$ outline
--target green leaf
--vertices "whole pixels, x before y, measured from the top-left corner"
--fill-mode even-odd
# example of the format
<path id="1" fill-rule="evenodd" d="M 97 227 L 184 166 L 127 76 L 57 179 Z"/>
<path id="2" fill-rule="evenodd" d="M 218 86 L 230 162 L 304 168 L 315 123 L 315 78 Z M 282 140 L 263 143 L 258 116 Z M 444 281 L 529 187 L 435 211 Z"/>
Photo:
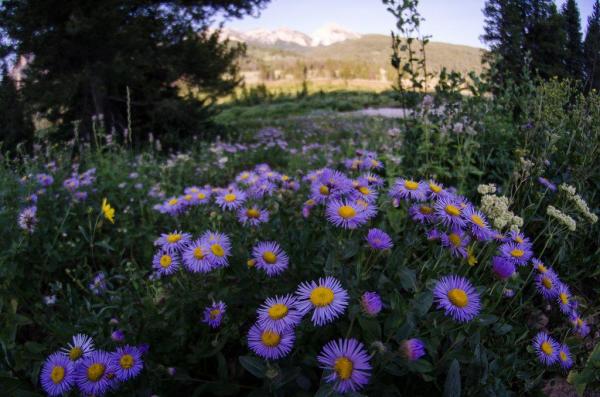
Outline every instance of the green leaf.
<path id="1" fill-rule="evenodd" d="M 400 278 L 400 284 L 403 289 L 409 291 L 414 291 L 416 286 L 416 274 L 414 270 L 410 269 L 405 266 L 401 266 L 398 270 L 398 275 Z"/>
<path id="2" fill-rule="evenodd" d="M 444 385 L 443 397 L 460 397 L 461 395 L 460 363 L 455 359 L 451 363 Z"/>
<path id="3" fill-rule="evenodd" d="M 260 378 L 264 378 L 266 371 L 266 367 L 263 361 L 255 357 L 247 356 L 240 356 L 239 359 L 240 364 L 249 372 L 256 377 Z"/>
<path id="4" fill-rule="evenodd" d="M 413 299 L 413 310 L 415 314 L 419 317 L 425 315 L 433 303 L 433 296 L 432 292 L 427 290 L 420 293 Z"/>

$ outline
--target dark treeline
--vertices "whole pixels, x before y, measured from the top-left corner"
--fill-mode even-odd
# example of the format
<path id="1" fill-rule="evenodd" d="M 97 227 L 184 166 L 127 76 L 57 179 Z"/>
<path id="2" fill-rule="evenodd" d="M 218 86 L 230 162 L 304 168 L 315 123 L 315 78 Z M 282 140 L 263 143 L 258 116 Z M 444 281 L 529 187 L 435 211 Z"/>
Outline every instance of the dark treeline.
<path id="1" fill-rule="evenodd" d="M 598 62 L 600 61 L 600 0 L 595 0 L 593 13 L 587 21 L 587 35 L 583 38 L 579 9 L 575 0 L 567 0 L 559 11 L 553 0 L 487 0 L 484 8 L 485 22 L 485 33 L 481 39 L 489 45 L 491 50 L 486 59 L 493 67 L 492 79 L 501 87 L 511 82 L 519 84 L 526 77 L 528 72 L 533 72 L 545 79 L 556 77 L 582 81 L 587 89 L 600 89 L 600 83 Z"/>
<path id="2" fill-rule="evenodd" d="M 184 1 L 110 0 L 106 1 L 84 0 L 73 1 L 57 0 L 9 0 L 0 3 L 0 60 L 11 65 L 23 59 L 29 60 L 16 82 L 9 82 L 6 72 L 1 85 L 0 102 L 0 118 L 0 141 L 5 142 L 2 151 L 13 149 L 14 143 L 26 141 L 31 137 L 26 120 L 46 120 L 54 127 L 53 136 L 58 139 L 71 139 L 76 131 L 80 138 L 93 141 L 92 133 L 98 128 L 122 139 L 128 129 L 133 128 L 133 140 L 143 140 L 150 131 L 156 136 L 163 135 L 174 141 L 181 136 L 201 131 L 218 97 L 229 94 L 240 82 L 237 59 L 245 50 L 245 45 L 223 42 L 208 28 L 215 17 L 236 18 L 255 13 L 269 0 L 206 0 Z M 18 94 L 11 85 L 18 84 Z"/>

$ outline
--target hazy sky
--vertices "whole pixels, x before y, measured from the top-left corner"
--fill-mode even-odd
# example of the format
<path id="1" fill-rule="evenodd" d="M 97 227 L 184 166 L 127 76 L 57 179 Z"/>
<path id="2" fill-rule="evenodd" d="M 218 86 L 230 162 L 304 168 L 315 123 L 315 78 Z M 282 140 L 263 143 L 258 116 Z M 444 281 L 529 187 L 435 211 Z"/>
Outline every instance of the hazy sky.
<path id="1" fill-rule="evenodd" d="M 272 0 L 257 18 L 247 17 L 241 20 L 228 21 L 225 26 L 243 31 L 258 28 L 274 29 L 280 27 L 285 27 L 309 33 L 330 22 L 334 22 L 349 30 L 361 33 L 376 33 L 389 34 L 394 25 L 394 20 L 380 0 Z M 419 6 L 420 13 L 425 19 L 421 32 L 434 36 L 431 40 L 482 47 L 479 37 L 483 32 L 483 19 L 482 10 L 485 0 L 421 0 Z M 578 0 L 582 21 L 582 27 L 584 31 L 595 0 Z M 557 5 L 561 6 L 564 0 L 557 0 Z"/>

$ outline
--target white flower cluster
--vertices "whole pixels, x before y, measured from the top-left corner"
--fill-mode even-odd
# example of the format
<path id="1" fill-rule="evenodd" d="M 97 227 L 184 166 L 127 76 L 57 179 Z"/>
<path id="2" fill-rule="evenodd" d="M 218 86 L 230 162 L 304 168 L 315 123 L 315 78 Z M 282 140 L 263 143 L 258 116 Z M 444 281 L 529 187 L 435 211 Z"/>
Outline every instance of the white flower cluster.
<path id="1" fill-rule="evenodd" d="M 598 220 L 598 216 L 590 211 L 588 205 L 582 197 L 578 194 L 576 194 L 576 188 L 572 186 L 563 183 L 558 187 L 561 191 L 565 192 L 568 199 L 573 202 L 576 208 L 581 214 L 587 220 L 592 224 L 596 223 Z"/>
<path id="2" fill-rule="evenodd" d="M 507 197 L 503 196 L 498 196 L 491 194 L 484 194 L 481 199 L 481 209 L 491 220 L 494 227 L 498 229 L 508 228 L 514 231 L 519 231 L 523 224 L 523 219 L 509 210 L 509 201 Z M 477 188 L 479 192 L 486 191 L 485 186 L 488 188 L 493 185 L 481 185 Z M 494 186 L 492 192 L 495 192 L 495 186 Z"/>
<path id="3" fill-rule="evenodd" d="M 496 185 L 494 184 L 490 184 L 484 185 L 482 184 L 477 187 L 477 189 L 478 193 L 483 195 L 488 194 L 492 194 L 496 192 Z"/>
<path id="4" fill-rule="evenodd" d="M 576 231 L 576 222 L 573 218 L 551 205 L 549 205 L 546 211 L 548 215 L 558 220 L 562 224 L 567 227 L 571 231 Z"/>

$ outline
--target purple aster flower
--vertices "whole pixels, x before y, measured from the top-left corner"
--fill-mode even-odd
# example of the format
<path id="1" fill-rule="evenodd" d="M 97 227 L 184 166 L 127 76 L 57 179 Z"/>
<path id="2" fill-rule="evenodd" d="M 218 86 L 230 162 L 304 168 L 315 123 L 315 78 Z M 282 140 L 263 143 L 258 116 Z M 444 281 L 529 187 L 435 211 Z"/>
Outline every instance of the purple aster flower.
<path id="1" fill-rule="evenodd" d="M 402 341 L 400 345 L 400 349 L 404 357 L 409 361 L 415 361 L 424 356 L 425 354 L 425 348 L 424 344 L 421 340 L 416 338 L 413 338 Z"/>
<path id="2" fill-rule="evenodd" d="M 216 203 L 224 210 L 234 210 L 240 207 L 245 201 L 247 197 L 246 193 L 236 188 L 231 188 L 222 191 L 217 195 L 216 199 Z"/>
<path id="3" fill-rule="evenodd" d="M 63 187 L 71 193 L 75 191 L 79 188 L 80 183 L 77 177 L 67 178 L 63 183 Z"/>
<path id="4" fill-rule="evenodd" d="M 541 185 L 554 192 L 558 190 L 557 189 L 556 185 L 551 182 L 547 179 L 543 177 L 538 177 L 538 181 Z"/>
<path id="5" fill-rule="evenodd" d="M 262 223 L 268 222 L 269 218 L 269 213 L 267 210 L 261 209 L 258 206 L 254 205 L 249 207 L 241 207 L 238 211 L 238 220 L 244 225 L 253 226 L 257 226 Z"/>
<path id="6" fill-rule="evenodd" d="M 371 228 L 368 232 L 366 239 L 367 242 L 370 247 L 375 250 L 387 250 L 393 248 L 393 243 L 391 238 L 388 234 L 381 230 L 376 228 Z"/>
<path id="7" fill-rule="evenodd" d="M 467 258 L 468 254 L 467 250 L 467 246 L 470 241 L 469 236 L 462 231 L 462 230 L 458 228 L 454 228 L 450 233 L 441 235 L 442 246 L 449 249 L 452 256 L 457 257 Z"/>
<path id="8" fill-rule="evenodd" d="M 208 253 L 210 249 L 202 239 L 197 239 L 184 248 L 181 255 L 183 264 L 190 272 L 197 273 L 207 273 L 214 269 L 212 262 L 209 259 Z"/>
<path id="9" fill-rule="evenodd" d="M 266 178 L 261 178 L 252 184 L 248 190 L 248 194 L 251 198 L 256 199 L 260 199 L 266 196 L 272 196 L 276 189 L 276 185 L 271 181 Z"/>
<path id="10" fill-rule="evenodd" d="M 253 258 L 256 262 L 256 267 L 266 272 L 268 276 L 272 277 L 282 273 L 286 268 L 287 270 L 289 260 L 287 255 L 276 242 L 266 241 L 268 242 L 259 242 L 253 249 Z"/>
<path id="11" fill-rule="evenodd" d="M 434 211 L 437 218 L 444 226 L 451 227 L 463 228 L 466 226 L 466 222 L 462 216 L 464 210 L 466 206 L 464 202 L 452 196 L 445 196 L 439 198 L 434 205 Z"/>
<path id="12" fill-rule="evenodd" d="M 370 187 L 366 181 L 363 183 L 356 181 L 355 184 L 354 189 L 351 194 L 351 198 L 355 200 L 361 199 L 369 203 L 373 203 L 377 201 L 378 193 L 375 189 Z"/>
<path id="13" fill-rule="evenodd" d="M 36 179 L 39 185 L 43 187 L 48 187 L 52 185 L 54 181 L 54 178 L 50 175 L 42 173 L 36 175 Z"/>
<path id="14" fill-rule="evenodd" d="M 94 343 L 91 337 L 84 334 L 75 334 L 72 339 L 72 343 L 68 343 L 66 347 L 61 349 L 61 352 L 65 355 L 72 361 L 76 361 L 80 359 L 89 356 L 94 350 Z"/>
<path id="15" fill-rule="evenodd" d="M 236 176 L 235 178 L 235 182 L 247 185 L 254 179 L 255 179 L 256 175 L 254 172 L 250 171 L 243 171 Z"/>
<path id="16" fill-rule="evenodd" d="M 535 281 L 538 293 L 547 299 L 551 300 L 557 297 L 558 292 L 558 288 L 560 281 L 557 275 L 552 270 L 548 270 L 544 273 L 541 273 L 536 276 Z"/>
<path id="17" fill-rule="evenodd" d="M 370 186 L 372 186 L 376 188 L 380 188 L 383 187 L 384 183 L 384 179 L 377 175 L 369 172 L 362 174 L 359 179 L 360 180 L 366 180 Z"/>
<path id="18" fill-rule="evenodd" d="M 225 303 L 221 301 L 218 301 L 209 306 L 204 309 L 204 316 L 202 322 L 207 324 L 214 329 L 220 326 L 227 307 Z"/>
<path id="19" fill-rule="evenodd" d="M 440 240 L 443 233 L 442 233 L 438 230 L 434 228 L 426 232 L 426 237 L 429 241 L 433 241 Z"/>
<path id="20" fill-rule="evenodd" d="M 78 202 L 83 202 L 87 200 L 88 196 L 88 192 L 82 191 L 77 191 L 73 193 L 73 199 Z"/>
<path id="21" fill-rule="evenodd" d="M 179 255 L 164 249 L 160 249 L 153 257 L 153 267 L 156 272 L 159 276 L 167 276 L 172 274 L 176 272 L 179 268 L 180 262 Z"/>
<path id="22" fill-rule="evenodd" d="M 499 249 L 500 254 L 517 265 L 522 266 L 526 265 L 530 258 L 532 257 L 533 253 L 529 247 L 528 249 L 525 245 L 521 245 L 514 243 L 505 243 L 500 246 Z"/>
<path id="23" fill-rule="evenodd" d="M 178 251 L 182 249 L 190 243 L 191 239 L 191 234 L 176 231 L 166 234 L 161 234 L 160 238 L 155 241 L 154 244 L 155 246 L 159 246 L 164 249 L 172 251 Z"/>
<path id="24" fill-rule="evenodd" d="M 560 346 L 554 339 L 545 332 L 539 332 L 534 338 L 533 343 L 533 347 L 537 354 L 538 358 L 543 365 L 550 366 L 557 362 L 559 354 L 559 350 Z"/>
<path id="25" fill-rule="evenodd" d="M 315 200 L 311 199 L 308 199 L 304 204 L 302 210 L 302 215 L 304 218 L 308 218 L 310 216 L 310 212 L 315 205 L 316 207 L 316 203 Z"/>
<path id="26" fill-rule="evenodd" d="M 556 296 L 560 311 L 565 314 L 569 315 L 573 308 L 572 301 L 572 296 L 568 287 L 568 286 L 561 282 L 559 282 L 557 286 Z"/>
<path id="27" fill-rule="evenodd" d="M 571 368 L 573 364 L 573 360 L 568 346 L 566 344 L 562 344 L 559 348 L 558 358 L 558 362 L 562 369 L 566 371 L 567 370 Z"/>
<path id="28" fill-rule="evenodd" d="M 546 267 L 543 263 L 543 262 L 536 258 L 532 258 L 531 261 L 533 268 L 538 271 L 538 273 L 545 273 L 549 270 L 551 270 L 550 268 Z"/>
<path id="29" fill-rule="evenodd" d="M 425 203 L 416 203 L 409 208 L 409 214 L 412 220 L 416 222 L 424 224 L 427 223 L 432 223 L 434 220 L 434 212 L 433 208 L 429 205 Z"/>
<path id="30" fill-rule="evenodd" d="M 209 203 L 212 195 L 212 190 L 208 187 L 201 189 L 196 193 L 194 193 L 195 195 L 196 200 L 198 204 L 205 204 Z"/>
<path id="31" fill-rule="evenodd" d="M 444 309 L 446 315 L 451 317 L 458 322 L 468 322 L 478 315 L 481 309 L 479 294 L 467 279 L 459 276 L 452 275 L 441 278 L 436 285 L 434 289 L 434 298 L 440 309 Z"/>
<path id="32" fill-rule="evenodd" d="M 499 279 L 504 280 L 508 279 L 516 272 L 515 265 L 512 261 L 500 256 L 496 256 L 492 258 L 492 269 L 495 274 Z"/>
<path id="33" fill-rule="evenodd" d="M 106 274 L 103 272 L 98 272 L 88 286 L 92 293 L 96 295 L 101 295 L 107 289 L 107 285 Z"/>
<path id="34" fill-rule="evenodd" d="M 405 200 L 425 201 L 427 197 L 427 187 L 423 182 L 419 181 L 420 182 L 408 179 L 400 178 L 395 181 L 394 185 L 390 188 L 389 195 L 393 199 L 394 206 L 398 206 L 400 201 Z"/>
<path id="35" fill-rule="evenodd" d="M 93 184 L 96 178 L 95 174 L 96 170 L 95 168 L 91 168 L 83 173 L 83 174 L 79 175 L 79 180 L 80 186 L 89 186 Z"/>
<path id="36" fill-rule="evenodd" d="M 491 229 L 485 216 L 482 212 L 476 209 L 472 205 L 468 205 L 463 212 L 463 216 L 467 223 L 473 236 L 480 241 L 486 241 L 491 239 L 492 233 Z"/>
<path id="37" fill-rule="evenodd" d="M 103 395 L 111 386 L 111 377 L 109 376 L 110 354 L 104 351 L 97 350 L 93 352 L 87 357 L 83 358 L 76 367 L 75 372 L 75 379 L 79 388 L 84 394 L 93 395 Z"/>
<path id="38" fill-rule="evenodd" d="M 365 213 L 365 208 L 359 205 L 355 202 L 343 200 L 333 199 L 327 203 L 326 210 L 326 216 L 329 222 L 330 222 L 336 226 L 348 229 L 354 229 L 364 224 L 368 219 Z"/>
<path id="39" fill-rule="evenodd" d="M 143 370 L 143 365 L 142 354 L 138 348 L 133 346 L 125 345 L 125 346 L 117 348 L 115 352 L 110 355 L 110 370 L 119 381 L 126 381 L 136 377 Z"/>
<path id="40" fill-rule="evenodd" d="M 66 394 L 73 386 L 75 381 L 74 376 L 74 365 L 67 356 L 59 352 L 55 352 L 48 357 L 41 368 L 40 376 L 40 380 L 43 390 L 50 396 L 57 396 Z"/>
<path id="41" fill-rule="evenodd" d="M 377 208 L 375 205 L 364 200 L 359 198 L 355 202 L 358 207 L 362 208 L 362 214 L 365 219 L 365 220 L 369 220 L 375 216 L 376 216 L 377 212 Z"/>
<path id="42" fill-rule="evenodd" d="M 578 336 L 582 338 L 586 337 L 590 333 L 590 328 L 586 321 L 580 317 L 580 316 L 576 311 L 572 311 L 569 317 L 569 321 L 571 322 L 573 328 L 573 332 Z"/>
<path id="43" fill-rule="evenodd" d="M 286 356 L 291 352 L 295 339 L 295 334 L 293 328 L 288 328 L 282 331 L 278 331 L 273 329 L 264 329 L 257 323 L 252 326 L 248 333 L 248 347 L 259 356 L 271 360 L 275 360 Z"/>
<path id="44" fill-rule="evenodd" d="M 348 304 L 349 297 L 347 291 L 343 289 L 340 282 L 333 277 L 329 276 L 325 278 L 319 278 L 318 282 L 313 281 L 301 283 L 296 291 L 296 295 L 298 299 L 298 309 L 303 315 L 313 310 L 311 318 L 314 325 L 321 326 L 330 323 L 342 314 L 345 310 Z"/>
<path id="45" fill-rule="evenodd" d="M 215 267 L 225 267 L 229 265 L 228 258 L 231 254 L 231 243 L 229 237 L 225 234 L 217 232 L 206 231 L 201 237 L 202 244 L 208 247 L 208 259 Z"/>
<path id="46" fill-rule="evenodd" d="M 119 329 L 117 329 L 111 333 L 111 339 L 115 342 L 123 342 L 125 339 L 125 335 L 123 331 Z"/>
<path id="47" fill-rule="evenodd" d="M 26 231 L 31 234 L 33 233 L 37 224 L 37 206 L 31 206 L 24 209 L 19 213 L 18 218 L 18 225 L 21 229 Z"/>
<path id="48" fill-rule="evenodd" d="M 370 377 L 371 366 L 369 360 L 369 354 L 362 343 L 354 339 L 340 339 L 336 341 L 331 341 L 325 345 L 317 357 L 320 367 L 324 369 L 326 374 L 325 381 L 329 383 L 333 383 L 335 391 L 341 393 L 345 393 L 351 391 L 355 392 L 362 389 L 368 382 Z"/>
<path id="49" fill-rule="evenodd" d="M 184 194 L 196 195 L 200 192 L 200 188 L 196 186 L 192 186 L 190 187 L 186 187 L 184 190 Z"/>
<path id="50" fill-rule="evenodd" d="M 504 242 L 508 243 L 512 242 L 518 246 L 518 248 L 520 248 L 526 250 L 531 250 L 533 246 L 530 239 L 527 237 L 522 233 L 515 231 L 510 231 L 506 237 L 505 238 Z"/>
<path id="51" fill-rule="evenodd" d="M 172 197 L 166 201 L 158 207 L 159 212 L 169 214 L 167 215 L 175 216 L 181 213 L 185 210 L 185 203 L 176 197 Z"/>
<path id="52" fill-rule="evenodd" d="M 381 298 L 378 293 L 374 292 L 365 292 L 361 297 L 360 302 L 362 309 L 367 315 L 371 316 L 375 316 L 381 312 L 383 306 Z"/>
<path id="53" fill-rule="evenodd" d="M 279 297 L 268 298 L 265 302 L 258 310 L 258 323 L 263 330 L 274 330 L 280 333 L 288 329 L 293 328 L 300 323 L 303 316 L 297 307 L 297 299 L 291 294 Z"/>
<path id="54" fill-rule="evenodd" d="M 447 190 L 445 190 L 443 184 L 440 183 L 433 180 L 431 180 L 427 182 L 427 188 L 426 192 L 427 192 L 429 198 L 435 200 L 441 197 L 445 196 L 449 194 Z"/>

